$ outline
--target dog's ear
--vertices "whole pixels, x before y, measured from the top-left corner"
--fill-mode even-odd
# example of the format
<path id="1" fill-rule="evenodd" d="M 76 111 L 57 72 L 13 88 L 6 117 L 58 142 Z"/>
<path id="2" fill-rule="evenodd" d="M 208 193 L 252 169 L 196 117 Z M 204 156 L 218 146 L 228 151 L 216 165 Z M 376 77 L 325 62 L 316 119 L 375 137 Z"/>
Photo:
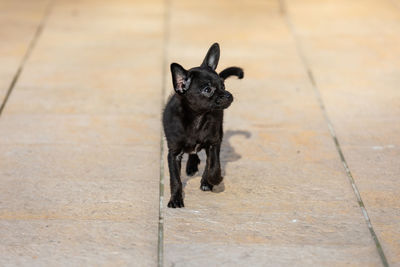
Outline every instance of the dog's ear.
<path id="1" fill-rule="evenodd" d="M 170 66 L 172 77 L 172 78 L 174 89 L 178 94 L 183 94 L 189 87 L 190 83 L 190 79 L 191 78 L 187 77 L 188 73 L 182 66 L 176 63 L 172 63 Z"/>
<path id="2" fill-rule="evenodd" d="M 209 67 L 213 70 L 215 70 L 217 67 L 219 61 L 220 53 L 219 43 L 214 43 L 210 48 L 201 65 L 201 67 Z"/>

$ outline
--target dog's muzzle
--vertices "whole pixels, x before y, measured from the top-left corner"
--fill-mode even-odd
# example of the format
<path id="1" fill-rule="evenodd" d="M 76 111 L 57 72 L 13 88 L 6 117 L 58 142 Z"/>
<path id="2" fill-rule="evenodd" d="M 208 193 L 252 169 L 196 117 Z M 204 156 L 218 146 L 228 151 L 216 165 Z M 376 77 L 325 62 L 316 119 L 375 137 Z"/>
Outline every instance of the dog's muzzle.
<path id="1" fill-rule="evenodd" d="M 233 101 L 233 97 L 231 93 L 226 91 L 222 94 L 220 94 L 216 100 L 216 104 L 218 108 L 224 109 L 228 108 Z"/>

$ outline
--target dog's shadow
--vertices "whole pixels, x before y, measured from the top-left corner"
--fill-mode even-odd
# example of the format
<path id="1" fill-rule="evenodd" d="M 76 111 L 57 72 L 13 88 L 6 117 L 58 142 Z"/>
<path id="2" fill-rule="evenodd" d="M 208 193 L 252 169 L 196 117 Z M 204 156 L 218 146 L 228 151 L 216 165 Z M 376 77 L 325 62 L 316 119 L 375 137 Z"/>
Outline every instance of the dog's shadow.
<path id="1" fill-rule="evenodd" d="M 231 146 L 230 139 L 234 136 L 240 135 L 247 139 L 251 137 L 251 133 L 247 131 L 239 130 L 227 130 L 224 134 L 223 141 L 221 146 L 220 159 L 221 167 L 221 171 L 223 178 L 225 175 L 225 170 L 228 164 L 228 163 L 236 161 L 240 159 L 241 155 L 237 153 L 232 145 Z M 184 170 L 186 169 L 187 157 L 182 161 L 182 182 L 184 189 L 189 180 L 194 179 L 198 177 L 201 177 L 204 171 L 206 159 L 206 154 L 204 150 L 198 153 L 199 159 L 200 157 L 201 162 L 199 166 L 199 171 L 193 176 L 187 176 Z"/>

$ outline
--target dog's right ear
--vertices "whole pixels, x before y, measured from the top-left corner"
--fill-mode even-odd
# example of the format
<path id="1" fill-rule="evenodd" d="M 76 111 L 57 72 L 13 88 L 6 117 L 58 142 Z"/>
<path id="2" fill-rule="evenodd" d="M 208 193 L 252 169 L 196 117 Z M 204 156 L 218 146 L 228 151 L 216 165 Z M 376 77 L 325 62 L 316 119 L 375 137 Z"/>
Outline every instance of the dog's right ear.
<path id="1" fill-rule="evenodd" d="M 172 78 L 174 89 L 178 94 L 182 94 L 189 88 L 190 82 L 190 78 L 186 76 L 188 74 L 186 70 L 180 65 L 176 63 L 172 63 L 170 66 L 172 77 Z"/>

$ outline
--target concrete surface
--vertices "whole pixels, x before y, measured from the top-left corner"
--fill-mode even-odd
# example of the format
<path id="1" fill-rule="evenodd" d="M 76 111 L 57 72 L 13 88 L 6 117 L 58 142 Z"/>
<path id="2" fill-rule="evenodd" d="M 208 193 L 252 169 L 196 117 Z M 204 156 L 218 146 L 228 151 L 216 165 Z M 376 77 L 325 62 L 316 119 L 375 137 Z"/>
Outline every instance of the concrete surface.
<path id="1" fill-rule="evenodd" d="M 142 266 L 153 266 L 157 264 L 160 144 L 161 66 L 163 32 L 162 21 L 162 3 L 142 1 L 132 5 L 123 1 L 114 1 L 111 6 L 108 1 L 80 2 L 67 1 L 55 1 L 41 36 L 31 54 L 4 110 L 0 122 L 0 240 L 0 265 L 29 265 L 46 266 L 69 265 L 78 266 L 101 265 L 130 265 L 136 261 Z"/>
<path id="2" fill-rule="evenodd" d="M 390 264 L 400 266 L 400 115 L 400 8 L 399 1 L 356 1 L 350 4 L 346 1 L 308 1 L 301 4 L 295 1 L 288 1 L 288 12 L 293 18 L 293 22 L 298 33 L 307 58 L 314 73 L 316 82 L 326 105 L 327 111 L 334 125 L 344 153 L 381 244 Z M 334 81 L 332 77 L 341 77 Z"/>
<path id="3" fill-rule="evenodd" d="M 20 66 L 37 30 L 44 15 L 48 4 L 48 0 L 42 0 L 32 1 L 27 0 L 23 1 L 0 1 L 0 36 L 2 41 L 0 43 L 0 56 L 1 60 L 0 69 L 0 98 L 3 100 L 10 85 Z"/>
<path id="4" fill-rule="evenodd" d="M 397 0 L 339 1 L 294 0 L 278 1 L 122 1 L 89 0 L 79 1 L 57 0 L 52 2 L 38 1 L 0 1 L 0 22 L 0 57 L 4 63 L 0 67 L 0 96 L 2 101 L 21 65 L 22 70 L 0 117 L 0 265 L 45 266 L 293 266 L 392 266 L 400 266 L 400 149 L 400 95 L 398 89 L 400 78 L 400 5 Z M 219 68 L 235 65 L 245 68 L 245 80 L 230 79 L 226 85 L 236 98 L 225 117 L 225 136 L 221 156 L 226 191 L 219 193 L 199 191 L 200 176 L 204 167 L 204 152 L 199 174 L 189 179 L 183 174 L 185 185 L 185 209 L 166 209 L 169 196 L 168 169 L 160 157 L 162 103 L 172 91 L 168 65 L 174 61 L 188 68 L 200 64 L 209 46 L 217 40 L 222 50 Z M 164 164 L 161 175 L 165 188 L 159 221 L 160 164 Z M 338 149 L 342 152 L 349 171 L 345 170 Z M 340 146 L 335 145 L 332 133 L 336 134 Z M 35 45 L 28 49 L 35 38 Z"/>

